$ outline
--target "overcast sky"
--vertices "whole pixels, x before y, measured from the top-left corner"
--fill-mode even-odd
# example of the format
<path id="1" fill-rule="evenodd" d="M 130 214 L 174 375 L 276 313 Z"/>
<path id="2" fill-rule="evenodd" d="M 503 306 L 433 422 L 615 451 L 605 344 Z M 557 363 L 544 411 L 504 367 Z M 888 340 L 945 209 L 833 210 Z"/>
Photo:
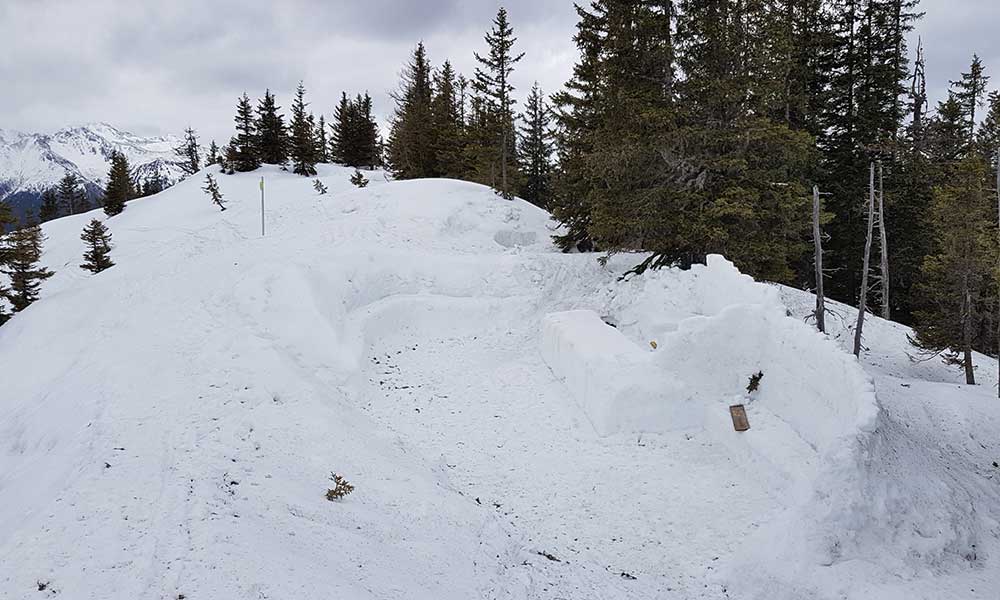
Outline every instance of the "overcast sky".
<path id="1" fill-rule="evenodd" d="M 390 91 L 395 88 L 399 72 L 416 42 L 423 39 L 434 66 L 449 58 L 459 71 L 471 75 L 474 67 L 473 50 L 483 50 L 482 36 L 500 3 L 484 0 L 285 0 L 277 3 L 248 0 L 70 0 L 0 0 L 0 128 L 44 132 L 89 121 L 104 121 L 137 133 L 179 132 L 190 123 L 206 139 L 229 140 L 236 98 L 245 90 L 255 99 L 269 86 L 286 108 L 298 80 L 304 80 L 313 112 L 329 115 L 342 92 L 371 92 L 382 121 L 391 111 Z M 1000 0 L 923 0 L 924 17 L 916 26 L 924 41 L 932 100 L 942 97 L 950 80 L 967 67 L 973 52 L 980 54 L 1000 88 L 1000 37 L 994 33 L 1000 18 Z M 509 0 L 505 3 L 519 40 L 518 49 L 527 53 L 514 76 L 519 98 L 536 79 L 548 93 L 556 90 L 568 77 L 577 54 L 571 40 L 576 19 L 571 0 Z"/>

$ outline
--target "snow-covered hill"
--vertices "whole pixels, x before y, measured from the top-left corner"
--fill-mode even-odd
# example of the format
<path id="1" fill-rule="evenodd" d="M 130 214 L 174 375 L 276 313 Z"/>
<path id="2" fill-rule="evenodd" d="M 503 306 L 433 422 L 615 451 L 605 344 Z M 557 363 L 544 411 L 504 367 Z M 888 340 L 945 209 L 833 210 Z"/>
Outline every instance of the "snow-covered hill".
<path id="1" fill-rule="evenodd" d="M 0 201 L 8 202 L 19 212 L 36 206 L 41 192 L 56 185 L 68 171 L 80 177 L 89 193 L 94 197 L 103 187 L 103 181 L 107 176 L 112 152 L 118 150 L 126 155 L 138 179 L 144 181 L 154 176 L 160 176 L 172 183 L 182 178 L 183 174 L 173 150 L 179 143 L 177 136 L 145 137 L 125 132 L 105 123 L 94 123 L 63 129 L 51 134 L 22 133 L 10 130 L 0 130 Z"/>
<path id="2" fill-rule="evenodd" d="M 317 196 L 310 180 L 275 169 L 218 178 L 230 209 L 220 213 L 199 189 L 203 174 L 130 206 L 111 220 L 117 266 L 94 277 L 80 269 L 80 230 L 97 212 L 46 222 L 46 263 L 58 274 L 45 284 L 42 299 L 0 329 L 0 597 L 21 600 L 50 596 L 75 599 L 418 598 L 892 599 L 1000 597 L 1000 441 L 1000 401 L 995 400 L 996 363 L 980 356 L 982 386 L 967 388 L 939 364 L 909 362 L 904 329 L 874 318 L 868 328 L 869 358 L 859 365 L 839 344 L 840 330 L 822 337 L 805 322 L 809 295 L 752 281 L 719 256 L 688 271 L 664 270 L 621 282 L 617 278 L 637 258 L 618 256 L 604 269 L 589 255 L 563 255 L 551 248 L 549 215 L 520 200 L 509 202 L 474 184 L 444 180 L 389 182 L 379 174 L 365 190 L 351 187 L 348 169 L 326 166 L 319 173 L 331 194 Z M 325 499 L 331 471 L 343 474 L 357 489 L 340 502 Z M 727 407 L 745 402 L 752 429 L 734 433 Z M 266 178 L 267 237 L 260 237 L 259 176 Z M 747 398 L 747 379 L 763 371 L 760 391 Z"/>

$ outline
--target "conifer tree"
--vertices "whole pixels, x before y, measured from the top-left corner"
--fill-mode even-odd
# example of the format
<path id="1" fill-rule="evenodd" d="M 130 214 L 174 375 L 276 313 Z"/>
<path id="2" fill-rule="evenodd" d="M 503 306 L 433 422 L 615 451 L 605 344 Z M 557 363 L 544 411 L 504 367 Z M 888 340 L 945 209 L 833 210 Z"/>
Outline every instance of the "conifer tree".
<path id="1" fill-rule="evenodd" d="M 122 153 L 115 150 L 111 157 L 111 163 L 104 198 L 104 211 L 109 217 L 117 215 L 124 211 L 127 201 L 132 199 L 135 195 L 134 186 L 127 157 Z"/>
<path id="2" fill-rule="evenodd" d="M 248 172 L 256 169 L 261 165 L 258 150 L 258 140 L 253 108 L 249 98 L 245 92 L 238 101 L 235 123 L 236 135 L 230 143 L 230 151 L 227 158 L 230 162 L 229 166 L 233 171 Z"/>
<path id="3" fill-rule="evenodd" d="M 314 126 L 310 121 L 310 116 L 306 111 L 307 104 L 304 99 L 305 93 L 304 84 L 300 82 L 297 89 L 295 99 L 292 106 L 292 113 L 290 147 L 290 157 L 293 164 L 293 173 L 305 176 L 316 176 L 315 166 L 316 162 L 316 145 L 314 137 Z"/>
<path id="4" fill-rule="evenodd" d="M 434 148 L 431 104 L 432 100 L 431 69 L 422 41 L 417 46 L 403 71 L 399 89 L 393 95 L 396 105 L 391 121 L 391 126 L 387 149 L 389 168 L 397 179 L 433 177 L 438 173 Z"/>
<path id="5" fill-rule="evenodd" d="M 220 211 L 226 210 L 225 203 L 217 182 L 214 178 L 211 173 L 206 174 L 205 185 L 202 189 L 208 194 L 214 204 L 220 207 Z"/>
<path id="6" fill-rule="evenodd" d="M 215 141 L 216 140 L 212 140 L 210 145 L 206 159 L 206 166 L 214 165 L 220 163 L 220 151 Z"/>
<path id="7" fill-rule="evenodd" d="M 336 162 L 342 164 L 347 164 L 346 156 L 351 152 L 348 147 L 350 142 L 351 134 L 351 115 L 352 107 L 346 92 L 342 92 L 342 96 L 340 101 L 334 112 L 334 120 L 331 124 L 331 135 L 329 141 L 331 158 Z"/>
<path id="8" fill-rule="evenodd" d="M 196 173 L 200 168 L 200 160 L 199 149 L 196 131 L 192 127 L 185 128 L 185 137 L 181 144 L 174 149 L 174 153 L 181 159 L 180 166 L 183 171 L 189 175 Z"/>
<path id="9" fill-rule="evenodd" d="M 479 65 L 476 70 L 473 88 L 478 97 L 479 117 L 474 126 L 473 165 L 477 180 L 492 185 L 502 197 L 509 198 L 513 197 L 518 177 L 516 159 L 516 133 L 513 108 L 516 102 L 513 97 L 514 87 L 510 81 L 515 66 L 525 54 L 514 54 L 513 49 L 517 39 L 507 17 L 506 11 L 502 6 L 493 21 L 492 28 L 485 35 L 488 51 L 485 56 L 475 53 L 475 58 Z"/>
<path id="10" fill-rule="evenodd" d="M 368 185 L 369 181 L 358 168 L 354 172 L 350 178 L 350 182 L 354 185 L 359 188 L 364 188 Z"/>
<path id="11" fill-rule="evenodd" d="M 256 141 L 256 152 L 261 163 L 276 165 L 281 165 L 286 162 L 288 153 L 288 136 L 282 115 L 278 112 L 281 108 L 276 105 L 275 96 L 267 89 L 264 98 L 258 101 L 257 116 L 255 123 Z"/>
<path id="12" fill-rule="evenodd" d="M 57 195 L 55 190 L 50 188 L 45 190 L 42 195 L 42 203 L 39 210 L 39 220 L 43 223 L 59 217 L 59 204 Z M 0 226 L 1 231 L 3 226 Z"/>
<path id="13" fill-rule="evenodd" d="M 98 219 L 92 219 L 90 223 L 85 227 L 80 237 L 85 243 L 87 249 L 83 255 L 84 261 L 79 267 L 95 274 L 114 266 L 114 262 L 110 259 L 110 252 L 112 248 L 110 230 Z"/>
<path id="14" fill-rule="evenodd" d="M 318 120 L 314 137 L 316 141 L 316 154 L 318 162 L 325 164 L 330 162 L 329 147 L 329 143 L 327 134 L 325 117 L 321 114 Z"/>
<path id="15" fill-rule="evenodd" d="M 978 55 L 973 55 L 973 59 L 968 73 L 961 73 L 960 80 L 951 82 L 951 93 L 960 106 L 965 117 L 965 132 L 964 137 L 971 143 L 974 137 L 977 124 L 978 124 L 977 111 L 982 105 L 986 94 L 989 78 L 986 74 L 981 60 Z"/>
<path id="16" fill-rule="evenodd" d="M 435 145 L 433 149 L 438 176 L 454 178 L 460 178 L 466 175 L 468 169 L 465 163 L 464 151 L 465 147 L 465 135 L 460 94 L 455 72 L 449 60 L 445 61 L 440 69 L 435 73 L 431 106 L 431 114 L 433 129 L 432 139 Z"/>
<path id="17" fill-rule="evenodd" d="M 934 245 L 932 253 L 925 258 L 922 268 L 922 278 L 916 287 L 918 292 L 914 343 L 927 351 L 944 354 L 946 361 L 962 368 L 968 384 L 975 384 L 975 376 L 972 350 L 991 335 L 987 317 L 996 302 L 990 294 L 998 250 L 991 198 L 987 198 L 986 181 L 989 170 L 981 158 L 974 155 L 962 159 L 951 169 L 945 183 L 935 188 L 931 214 L 931 224 Z"/>
<path id="18" fill-rule="evenodd" d="M 521 119 L 524 123 L 521 129 L 521 141 L 519 153 L 524 180 L 521 193 L 521 198 L 546 209 L 551 195 L 552 147 L 550 124 L 550 110 L 536 81 L 526 101 L 526 109 Z"/>
<path id="19" fill-rule="evenodd" d="M 80 186 L 80 182 L 76 175 L 71 172 L 67 172 L 61 179 L 58 185 L 57 195 L 62 205 L 61 212 L 67 215 L 77 214 L 85 209 L 86 199 L 85 194 Z"/>
<path id="20" fill-rule="evenodd" d="M 53 272 L 39 265 L 42 252 L 42 246 L 45 238 L 38 223 L 30 223 L 26 226 L 9 233 L 4 237 L 2 251 L 3 261 L 0 265 L 0 271 L 7 275 L 10 282 L 5 295 L 16 313 L 20 312 L 37 300 L 42 282 L 52 276 Z"/>

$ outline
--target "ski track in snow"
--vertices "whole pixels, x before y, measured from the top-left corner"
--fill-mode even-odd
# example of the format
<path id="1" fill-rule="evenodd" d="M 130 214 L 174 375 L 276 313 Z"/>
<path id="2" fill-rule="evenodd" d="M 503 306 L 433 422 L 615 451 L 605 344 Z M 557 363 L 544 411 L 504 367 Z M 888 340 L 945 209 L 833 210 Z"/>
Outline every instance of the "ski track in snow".
<path id="1" fill-rule="evenodd" d="M 699 427 L 601 436 L 538 351 L 544 315 L 584 307 L 607 317 L 637 344 L 688 337 L 689 315 L 717 315 L 729 298 L 704 298 L 705 309 L 681 306 L 694 275 L 659 274 L 620 284 L 615 279 L 636 257 L 617 257 L 606 271 L 589 256 L 556 254 L 550 246 L 547 216 L 525 203 L 500 201 L 478 185 L 444 181 L 386 183 L 377 175 L 365 191 L 348 186 L 346 169 L 325 166 L 320 175 L 332 193 L 316 197 L 309 180 L 268 168 L 268 237 L 259 238 L 257 174 L 218 178 L 231 209 L 219 214 L 203 196 L 197 176 L 160 195 L 135 202 L 110 222 L 118 266 L 94 278 L 79 270 L 79 231 L 92 214 L 48 222 L 46 262 L 59 273 L 44 287 L 43 300 L 0 329 L 0 364 L 9 369 L 10 394 L 0 401 L 0 598 L 308 599 L 313 598 L 996 598 L 1000 593 L 995 554 L 1000 527 L 998 480 L 1000 413 L 995 403 L 996 363 L 980 356 L 984 386 L 963 389 L 941 365 L 906 360 L 905 329 L 876 319 L 868 324 L 866 367 L 881 405 L 876 427 L 831 464 L 794 415 L 783 415 L 767 396 L 749 407 L 753 433 L 738 439 L 727 429 L 726 396 L 703 408 L 722 419 Z M 815 472 L 845 489 L 806 502 L 800 492 Z M 341 502 L 325 500 L 330 472 L 343 473 L 358 489 Z M 809 295 L 781 288 L 782 300 L 799 319 L 809 311 Z M 784 376 L 769 367 L 762 388 Z M 719 389 L 745 386 L 742 372 Z"/>

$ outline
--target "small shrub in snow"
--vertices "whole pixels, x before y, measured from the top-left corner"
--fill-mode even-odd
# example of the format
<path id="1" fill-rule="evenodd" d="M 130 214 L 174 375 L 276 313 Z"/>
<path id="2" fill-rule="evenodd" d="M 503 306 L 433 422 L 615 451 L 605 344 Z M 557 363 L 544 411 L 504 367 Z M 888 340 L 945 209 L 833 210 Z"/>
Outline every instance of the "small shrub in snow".
<path id="1" fill-rule="evenodd" d="M 320 194 L 318 195 L 323 195 L 327 194 L 328 190 L 326 186 L 318 179 L 314 179 L 314 189 Z"/>
<path id="2" fill-rule="evenodd" d="M 334 484 L 334 488 L 328 489 L 326 496 L 327 500 L 332 501 L 340 500 L 354 491 L 354 486 L 349 483 L 342 475 L 335 473 L 331 473 L 331 480 Z"/>
<path id="3" fill-rule="evenodd" d="M 362 174 L 360 170 L 356 169 L 354 173 L 351 177 L 350 180 L 351 183 L 359 188 L 363 188 L 367 186 L 370 181 Z"/>
<path id="4" fill-rule="evenodd" d="M 210 196 L 214 204 L 218 205 L 222 211 L 226 210 L 224 203 L 223 197 L 216 181 L 210 173 L 206 175 L 205 185 L 202 189 Z"/>
<path id="5" fill-rule="evenodd" d="M 763 372 L 759 371 L 758 373 L 751 375 L 747 389 L 748 394 L 752 393 L 758 389 L 761 380 L 763 376 Z"/>

